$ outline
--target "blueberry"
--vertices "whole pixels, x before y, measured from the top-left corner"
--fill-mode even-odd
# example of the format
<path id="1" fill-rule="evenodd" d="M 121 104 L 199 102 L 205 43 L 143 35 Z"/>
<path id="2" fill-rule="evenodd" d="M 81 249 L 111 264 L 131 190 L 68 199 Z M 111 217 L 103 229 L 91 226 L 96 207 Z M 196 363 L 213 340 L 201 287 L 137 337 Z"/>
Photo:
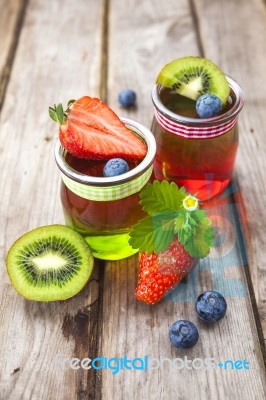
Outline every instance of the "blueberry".
<path id="1" fill-rule="evenodd" d="M 206 291 L 200 295 L 197 299 L 195 305 L 196 311 L 199 317 L 206 322 L 212 323 L 216 322 L 222 318 L 223 318 L 226 313 L 227 308 L 227 304 L 225 299 L 219 292 L 213 291 Z"/>
<path id="2" fill-rule="evenodd" d="M 126 108 L 134 105 L 136 101 L 136 94 L 133 90 L 129 89 L 124 89 L 119 93 L 118 98 L 118 100 L 121 105 Z"/>
<path id="3" fill-rule="evenodd" d="M 112 158 L 114 159 L 110 159 L 105 165 L 103 171 L 103 175 L 106 177 L 111 177 L 123 174 L 129 171 L 129 167 L 127 162 L 124 160 L 120 158 Z"/>
<path id="4" fill-rule="evenodd" d="M 185 349 L 193 347 L 197 342 L 199 338 L 199 335 L 197 327 L 191 322 L 186 320 L 179 320 L 175 322 L 174 322 L 170 328 L 169 333 L 169 338 L 173 345 L 178 348 L 182 348 Z"/>
<path id="5" fill-rule="evenodd" d="M 222 108 L 222 103 L 220 99 L 216 96 L 212 94 L 204 94 L 197 99 L 196 104 L 196 110 L 198 114 L 201 118 L 209 118 L 214 117 L 218 115 Z"/>

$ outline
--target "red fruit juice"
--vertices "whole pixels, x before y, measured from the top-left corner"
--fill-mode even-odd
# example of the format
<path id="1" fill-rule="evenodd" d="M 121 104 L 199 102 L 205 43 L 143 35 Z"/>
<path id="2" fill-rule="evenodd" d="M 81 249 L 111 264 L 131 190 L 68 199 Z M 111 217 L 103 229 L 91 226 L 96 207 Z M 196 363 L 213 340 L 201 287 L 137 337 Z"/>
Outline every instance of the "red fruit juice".
<path id="1" fill-rule="evenodd" d="M 139 197 L 137 192 L 127 197 L 118 200 L 104 201 L 96 201 L 85 199 L 74 193 L 62 181 L 61 188 L 61 198 L 63 207 L 68 218 L 68 222 L 71 223 L 72 227 L 87 236 L 94 233 L 103 235 L 108 234 L 112 231 L 112 234 L 120 234 L 126 231 L 138 220 L 142 218 L 144 214 L 139 204 Z M 67 153 L 66 160 L 69 166 L 75 170 L 87 176 L 99 177 L 103 177 L 103 168 L 107 161 L 99 161 L 77 158 Z M 130 170 L 136 167 L 138 163 L 129 163 Z"/>
<path id="2" fill-rule="evenodd" d="M 221 115 L 210 119 L 200 119 L 197 115 L 194 101 L 178 94 L 172 90 L 156 86 L 153 92 L 153 99 L 155 106 L 155 116 L 151 129 L 156 139 L 157 151 L 154 166 L 154 171 L 156 179 L 176 182 L 178 186 L 184 186 L 189 193 L 197 195 L 200 200 L 207 200 L 215 196 L 224 190 L 231 180 L 238 144 L 238 131 L 236 117 L 243 105 L 242 93 L 235 81 L 231 80 L 231 92 L 228 103 L 224 108 Z"/>
<path id="3" fill-rule="evenodd" d="M 112 177 L 103 177 L 103 168 L 108 160 L 91 160 L 78 158 L 70 154 L 57 141 L 55 152 L 56 162 L 62 174 L 61 193 L 61 200 L 65 216 L 66 224 L 81 233 L 91 248 L 93 255 L 101 259 L 116 260 L 125 258 L 137 252 L 137 249 L 133 249 L 129 244 L 129 229 L 145 216 L 139 201 L 139 192 L 147 183 L 153 179 L 153 165 L 156 149 L 155 139 L 150 130 L 139 123 L 130 119 L 122 118 L 127 127 L 132 130 L 144 140 L 147 146 L 147 153 L 143 160 L 136 162 L 129 162 L 129 169 L 127 173 Z"/>

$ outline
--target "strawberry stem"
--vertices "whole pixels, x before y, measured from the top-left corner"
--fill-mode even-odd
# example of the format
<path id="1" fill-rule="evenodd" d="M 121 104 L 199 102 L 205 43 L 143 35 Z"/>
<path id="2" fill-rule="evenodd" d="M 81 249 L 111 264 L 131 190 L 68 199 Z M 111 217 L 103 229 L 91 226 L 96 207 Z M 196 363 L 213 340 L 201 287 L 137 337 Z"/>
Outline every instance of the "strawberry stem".
<path id="1" fill-rule="evenodd" d="M 75 101 L 75 100 L 72 99 L 68 101 L 67 105 L 67 109 L 64 111 L 62 103 L 57 104 L 54 104 L 54 107 L 49 107 L 48 113 L 49 111 L 49 116 L 56 122 L 61 125 L 63 125 L 65 124 L 67 120 L 68 114 L 70 111 L 71 107 Z"/>

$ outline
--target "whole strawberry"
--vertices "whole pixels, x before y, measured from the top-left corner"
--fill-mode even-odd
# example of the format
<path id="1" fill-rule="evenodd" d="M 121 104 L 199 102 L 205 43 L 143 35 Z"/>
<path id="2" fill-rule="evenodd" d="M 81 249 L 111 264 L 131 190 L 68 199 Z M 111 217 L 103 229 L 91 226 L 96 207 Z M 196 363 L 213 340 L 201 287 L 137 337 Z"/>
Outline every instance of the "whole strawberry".
<path id="1" fill-rule="evenodd" d="M 139 263 L 139 277 L 136 292 L 136 298 L 149 304 L 154 304 L 162 300 L 193 268 L 200 258 L 206 257 L 214 243 L 214 235 L 210 220 L 207 216 L 205 210 L 200 210 L 198 199 L 194 196 L 188 194 L 184 187 L 180 188 L 173 182 L 161 181 L 155 180 L 152 184 L 148 184 L 140 193 L 140 203 L 148 215 L 131 228 L 129 244 L 135 249 L 139 249 L 140 254 Z"/>
<path id="2" fill-rule="evenodd" d="M 172 291 L 175 287 L 192 269 L 197 263 L 198 259 L 191 257 L 176 238 L 170 245 L 168 249 L 157 254 L 154 252 L 149 255 L 145 252 L 140 253 L 139 262 L 139 277 L 135 295 L 137 299 L 143 301 L 148 304 L 154 304 L 162 300 L 168 293 Z"/>

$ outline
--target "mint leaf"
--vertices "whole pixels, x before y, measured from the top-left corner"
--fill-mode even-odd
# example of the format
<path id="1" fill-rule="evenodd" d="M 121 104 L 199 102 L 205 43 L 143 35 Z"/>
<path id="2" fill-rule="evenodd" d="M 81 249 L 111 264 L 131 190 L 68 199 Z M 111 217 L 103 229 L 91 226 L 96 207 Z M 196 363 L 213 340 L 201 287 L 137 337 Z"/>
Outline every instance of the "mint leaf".
<path id="1" fill-rule="evenodd" d="M 188 238 L 184 238 L 187 240 L 181 242 L 186 250 L 192 257 L 202 258 L 208 255 L 211 247 L 214 245 L 214 234 L 213 229 L 211 225 L 211 221 L 206 217 L 202 217 L 198 222 L 194 229 L 193 235 Z"/>
<path id="2" fill-rule="evenodd" d="M 140 196 L 140 202 L 144 210 L 150 215 L 162 212 L 175 211 L 179 209 L 183 206 L 183 199 L 188 195 L 183 187 L 179 189 L 177 185 L 173 182 L 163 181 L 162 182 L 155 180 L 153 184 L 149 184 L 141 191 Z"/>
<path id="3" fill-rule="evenodd" d="M 129 244 L 135 249 L 139 249 L 140 253 L 144 251 L 148 254 L 153 252 L 158 253 L 162 251 L 167 250 L 174 238 L 174 220 L 177 214 L 176 212 L 168 212 L 156 214 L 152 216 L 148 216 L 140 221 L 135 225 L 134 225 L 129 234 L 130 235 Z"/>

